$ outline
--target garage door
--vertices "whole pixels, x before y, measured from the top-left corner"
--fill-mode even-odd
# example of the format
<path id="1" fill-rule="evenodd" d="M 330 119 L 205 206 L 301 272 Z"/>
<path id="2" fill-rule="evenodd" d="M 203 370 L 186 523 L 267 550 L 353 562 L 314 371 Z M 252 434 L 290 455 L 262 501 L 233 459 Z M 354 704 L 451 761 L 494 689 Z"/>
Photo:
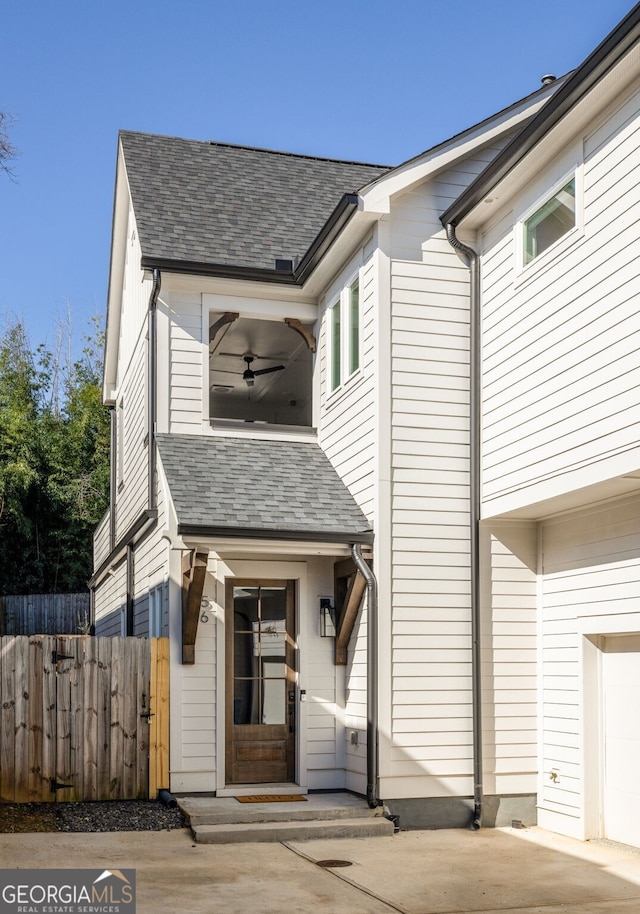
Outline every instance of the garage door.
<path id="1" fill-rule="evenodd" d="M 640 846 L 640 635 L 609 636 L 604 641 L 603 662 L 604 720 L 604 829 L 606 838 L 634 846 Z"/>

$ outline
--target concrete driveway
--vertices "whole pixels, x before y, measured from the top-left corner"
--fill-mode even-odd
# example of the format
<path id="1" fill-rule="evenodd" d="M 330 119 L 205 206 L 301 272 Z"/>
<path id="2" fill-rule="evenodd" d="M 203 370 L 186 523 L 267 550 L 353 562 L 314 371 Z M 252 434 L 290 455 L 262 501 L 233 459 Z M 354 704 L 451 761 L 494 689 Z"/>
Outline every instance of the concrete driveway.
<path id="1" fill-rule="evenodd" d="M 80 834 L 0 834 L 0 864 L 2 868 L 47 867 L 136 868 L 138 914 L 176 911 L 185 914 L 275 914 L 307 912 L 314 914 L 437 914 L 484 912 L 545 914 L 636 914 L 640 911 L 640 854 L 619 848 L 578 842 L 535 829 L 487 829 L 476 833 L 464 830 L 402 832 L 394 837 L 323 840 L 287 844 L 195 845 L 188 831 Z M 350 860 L 352 866 L 323 870 L 316 861 L 328 859 Z"/>

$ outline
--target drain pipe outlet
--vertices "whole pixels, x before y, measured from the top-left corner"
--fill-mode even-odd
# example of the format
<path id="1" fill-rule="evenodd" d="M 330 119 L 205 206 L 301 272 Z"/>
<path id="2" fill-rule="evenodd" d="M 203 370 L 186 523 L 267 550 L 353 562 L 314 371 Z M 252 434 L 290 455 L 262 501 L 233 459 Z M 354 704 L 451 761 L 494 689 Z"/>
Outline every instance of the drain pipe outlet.
<path id="1" fill-rule="evenodd" d="M 473 733 L 474 781 L 474 815 L 472 827 L 477 830 L 482 826 L 483 806 L 483 785 L 481 693 L 480 595 L 479 521 L 480 517 L 480 393 L 481 389 L 480 286 L 479 258 L 477 252 L 456 238 L 456 226 L 450 223 L 445 226 L 448 243 L 465 257 L 470 273 L 470 547 L 471 581 Z"/>
<path id="2" fill-rule="evenodd" d="M 351 544 L 351 551 L 353 560 L 358 570 L 365 579 L 367 591 L 367 787 L 366 794 L 369 807 L 373 809 L 379 806 L 378 789 L 379 764 L 378 759 L 378 697 L 377 693 L 378 675 L 378 593 L 376 576 L 363 558 L 360 544 Z"/>

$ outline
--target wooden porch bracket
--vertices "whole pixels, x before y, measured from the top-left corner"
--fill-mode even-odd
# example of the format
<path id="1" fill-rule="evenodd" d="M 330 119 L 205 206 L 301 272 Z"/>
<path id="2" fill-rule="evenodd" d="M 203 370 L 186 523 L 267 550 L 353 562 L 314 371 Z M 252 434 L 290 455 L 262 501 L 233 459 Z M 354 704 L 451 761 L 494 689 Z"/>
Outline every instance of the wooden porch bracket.
<path id="1" fill-rule="evenodd" d="M 195 549 L 184 555 L 182 561 L 182 664 L 195 664 L 195 644 L 201 609 L 201 603 L 208 561 L 208 549 Z"/>
<path id="2" fill-rule="evenodd" d="M 336 608 L 337 615 L 335 645 L 335 665 L 346 665 L 348 644 L 352 634 L 356 618 L 362 602 L 366 588 L 366 580 L 350 558 L 334 565 L 334 573 Z"/>
<path id="3" fill-rule="evenodd" d="M 219 330 L 226 325 L 233 323 L 239 316 L 239 312 L 224 312 L 221 316 L 210 328 L 209 333 L 209 341 L 210 345 L 214 343 Z"/>
<path id="4" fill-rule="evenodd" d="M 304 340 L 308 349 L 312 352 L 316 352 L 317 345 L 316 340 L 310 330 L 301 323 L 298 319 L 292 318 L 285 318 L 285 322 L 290 328 L 298 333 Z"/>

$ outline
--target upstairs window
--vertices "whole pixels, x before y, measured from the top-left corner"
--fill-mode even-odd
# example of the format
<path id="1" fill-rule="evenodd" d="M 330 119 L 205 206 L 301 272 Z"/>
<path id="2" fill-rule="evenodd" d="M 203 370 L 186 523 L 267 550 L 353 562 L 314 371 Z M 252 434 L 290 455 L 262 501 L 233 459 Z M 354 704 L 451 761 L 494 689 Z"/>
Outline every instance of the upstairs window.
<path id="1" fill-rule="evenodd" d="M 329 320 L 329 365 L 330 391 L 333 392 L 348 380 L 360 368 L 361 356 L 360 329 L 360 302 L 359 279 L 357 278 L 343 290 L 339 298 L 330 309 Z"/>
<path id="2" fill-rule="evenodd" d="M 545 251 L 576 226 L 576 182 L 574 176 L 530 216 L 523 222 L 524 238 L 523 262 L 525 266 Z"/>

